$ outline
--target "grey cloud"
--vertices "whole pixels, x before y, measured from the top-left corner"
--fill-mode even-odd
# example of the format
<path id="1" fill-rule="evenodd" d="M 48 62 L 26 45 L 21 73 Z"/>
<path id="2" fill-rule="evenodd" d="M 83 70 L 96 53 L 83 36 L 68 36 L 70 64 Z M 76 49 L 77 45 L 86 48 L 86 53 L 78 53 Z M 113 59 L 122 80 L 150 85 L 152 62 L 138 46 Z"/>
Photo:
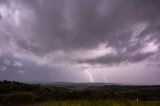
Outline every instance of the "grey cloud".
<path id="1" fill-rule="evenodd" d="M 69 17 L 73 20 L 74 27 L 73 28 L 68 30 L 65 26 L 64 18 L 65 16 L 64 12 L 66 8 L 62 7 L 66 5 L 66 2 L 57 2 L 59 1 L 50 2 L 51 7 L 45 6 L 38 8 L 37 13 L 39 16 L 39 23 L 37 27 L 36 26 L 37 32 L 36 30 L 38 39 L 43 43 L 46 50 L 51 50 L 55 48 L 62 49 L 77 48 L 81 48 L 92 47 L 100 43 L 101 42 L 108 42 L 112 46 L 116 46 L 120 45 L 117 42 L 118 40 L 125 43 L 131 38 L 131 34 L 127 34 L 126 36 L 115 34 L 118 31 L 131 26 L 131 25 L 135 23 L 149 21 L 149 22 L 153 22 L 156 18 L 158 12 L 157 10 L 158 6 L 155 6 L 153 3 L 149 4 L 151 2 L 149 1 L 145 3 L 143 2 L 134 1 L 136 2 L 130 1 L 120 1 L 117 5 L 113 11 L 103 16 L 98 15 L 97 11 L 98 5 L 103 1 L 89 1 L 91 0 L 83 1 L 77 0 L 75 1 L 70 1 L 73 2 L 70 7 L 71 9 L 69 10 L 75 10 L 69 14 L 73 17 Z M 149 15 L 149 13 L 154 13 L 153 15 Z M 157 5 L 157 2 L 154 3 Z M 149 11 L 147 10 L 149 7 Z M 107 0 L 106 3 L 107 5 Z"/>
<path id="2" fill-rule="evenodd" d="M 81 63 L 85 63 L 96 64 L 102 64 L 107 66 L 112 67 L 116 65 L 125 64 L 140 62 L 144 60 L 153 54 L 149 53 L 145 53 L 147 54 L 138 54 L 134 55 L 128 54 L 120 54 L 116 56 L 113 55 L 105 56 L 99 58 L 93 59 L 80 60 L 77 62 Z"/>
<path id="3" fill-rule="evenodd" d="M 53 68 L 53 67 L 51 68 L 46 65 L 37 65 L 37 63 L 28 59 L 23 59 L 15 57 L 11 54 L 7 54 L 0 56 L 0 80 L 7 80 L 24 81 L 32 81 L 30 82 L 37 81 L 42 81 L 51 82 L 56 81 L 54 82 L 64 81 L 68 82 L 70 81 L 72 82 L 77 81 L 85 81 L 85 77 L 83 80 L 81 78 L 83 75 L 83 73 L 79 72 L 78 75 L 80 76 L 77 76 L 77 71 L 72 71 L 65 69 Z M 5 61 L 10 62 L 10 64 L 5 64 L 4 65 Z M 74 77 L 69 77 L 67 76 L 71 75 Z"/>
<path id="4" fill-rule="evenodd" d="M 61 50 L 67 53 L 71 53 L 67 51 L 75 51 L 81 49 L 91 49 L 102 43 L 106 43 L 110 47 L 114 48 L 119 55 L 115 56 L 111 56 L 101 57 L 94 61 L 102 62 L 107 64 L 115 62 L 132 61 L 137 62 L 145 59 L 153 54 L 142 54 L 140 53 L 135 56 L 130 56 L 133 52 L 143 48 L 145 44 L 154 40 L 157 40 L 158 45 L 160 39 L 157 35 L 152 33 L 158 32 L 160 23 L 158 23 L 160 15 L 159 12 L 159 0 L 123 0 L 119 1 L 115 0 L 84 0 L 86 1 L 78 0 L 51 0 L 53 1 L 45 0 L 46 1 L 38 0 L 22 0 L 24 6 L 29 6 L 33 12 L 37 20 L 33 23 L 24 23 L 22 27 L 18 32 L 19 37 L 16 32 L 19 28 L 13 29 L 12 33 L 11 32 L 7 39 L 6 36 L 2 35 L 0 36 L 3 38 L 3 42 L 6 41 L 5 43 L 13 41 L 15 42 L 15 46 L 21 50 L 25 51 L 30 52 L 34 55 L 41 57 L 45 57 L 49 54 L 54 54 L 57 50 Z M 136 40 L 132 46 L 131 40 L 133 39 L 133 32 L 140 29 L 132 29 L 133 26 L 140 23 L 150 23 L 147 27 L 135 37 Z M 146 37 L 152 35 L 148 41 L 145 41 Z M 126 51 L 122 53 L 121 52 L 123 48 L 126 48 Z M 3 18 L 1 15 L 1 21 Z M 9 48 L 11 45 L 8 44 Z M 87 59 L 83 61 L 88 61 Z M 13 37 L 10 36 L 13 34 Z M 7 1 L 8 3 L 11 1 Z M 13 28 L 13 26 L 10 27 Z"/>
<path id="5" fill-rule="evenodd" d="M 94 81 L 102 81 L 102 75 L 109 75 L 109 81 L 118 82 L 120 80 L 126 82 L 134 81 L 129 77 L 133 78 L 139 76 L 139 79 L 133 82 L 137 82 L 143 79 L 143 83 L 149 81 L 158 82 L 159 68 L 153 65 L 152 68 L 145 67 L 146 62 L 150 61 L 151 64 L 159 64 L 160 38 L 159 34 L 160 22 L 160 0 L 0 0 L 0 53 L 4 58 L 0 57 L 0 65 L 4 71 L 0 73 L 0 80 L 4 79 L 15 80 L 31 80 L 60 81 L 88 81 L 88 77 L 85 72 L 86 70 L 92 74 L 94 78 Z M 15 60 L 23 64 L 22 67 L 13 66 Z M 10 60 L 9 64 L 1 60 Z M 9 53 L 13 55 L 8 58 L 8 54 L 5 53 Z M 125 67 L 121 66 L 124 62 Z M 146 69 L 149 70 L 147 75 Z M 118 75 L 120 79 L 116 79 Z M 116 70 L 120 73 L 117 74 Z M 14 56 L 18 59 L 13 58 Z"/>

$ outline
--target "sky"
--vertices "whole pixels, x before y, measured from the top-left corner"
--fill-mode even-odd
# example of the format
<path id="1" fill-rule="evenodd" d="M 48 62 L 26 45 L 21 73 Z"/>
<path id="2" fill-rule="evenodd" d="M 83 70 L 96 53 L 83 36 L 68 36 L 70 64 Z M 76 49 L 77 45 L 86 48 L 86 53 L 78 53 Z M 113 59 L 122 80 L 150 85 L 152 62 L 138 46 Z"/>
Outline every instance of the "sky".
<path id="1" fill-rule="evenodd" d="M 160 0 L 0 0 L 0 80 L 32 81 L 64 82 L 95 82 L 114 83 L 135 84 L 160 85 L 160 15 Z"/>

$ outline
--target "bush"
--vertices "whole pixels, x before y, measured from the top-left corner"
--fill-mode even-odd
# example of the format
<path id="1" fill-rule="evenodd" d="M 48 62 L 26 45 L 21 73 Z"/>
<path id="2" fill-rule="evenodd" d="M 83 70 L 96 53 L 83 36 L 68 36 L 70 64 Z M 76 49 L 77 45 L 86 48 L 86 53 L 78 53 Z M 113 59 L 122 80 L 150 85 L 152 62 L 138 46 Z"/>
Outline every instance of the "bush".
<path id="1" fill-rule="evenodd" d="M 15 93 L 7 94 L 0 95 L 0 102 L 5 103 L 20 103 L 33 102 L 35 99 L 35 95 L 31 92 L 19 92 Z"/>

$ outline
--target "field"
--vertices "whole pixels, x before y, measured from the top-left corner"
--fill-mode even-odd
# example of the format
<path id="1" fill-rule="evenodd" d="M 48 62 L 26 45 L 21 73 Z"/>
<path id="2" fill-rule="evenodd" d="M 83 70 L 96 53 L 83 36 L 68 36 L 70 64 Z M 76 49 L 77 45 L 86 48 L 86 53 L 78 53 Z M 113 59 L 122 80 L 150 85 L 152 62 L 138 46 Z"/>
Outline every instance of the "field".
<path id="1" fill-rule="evenodd" d="M 107 100 L 103 100 L 93 101 L 79 100 L 69 101 L 71 100 L 67 101 L 57 101 L 47 102 L 36 104 L 25 105 L 28 106 L 160 106 L 160 101 L 142 101 L 130 100 L 123 101 Z"/>
<path id="2" fill-rule="evenodd" d="M 47 83 L 35 84 L 23 83 L 12 81 L 8 81 L 4 80 L 6 81 L 0 81 L 0 106 L 53 106 L 160 106 L 160 86 L 142 86 L 120 85 L 97 83 Z"/>

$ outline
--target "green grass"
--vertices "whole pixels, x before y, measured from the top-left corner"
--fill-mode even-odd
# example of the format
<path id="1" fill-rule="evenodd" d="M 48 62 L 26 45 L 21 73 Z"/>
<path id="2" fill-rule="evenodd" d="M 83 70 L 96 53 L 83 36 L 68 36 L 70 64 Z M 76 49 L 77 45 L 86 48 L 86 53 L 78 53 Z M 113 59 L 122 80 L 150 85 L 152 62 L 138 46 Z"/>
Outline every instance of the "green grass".
<path id="1" fill-rule="evenodd" d="M 57 101 L 47 102 L 35 104 L 25 105 L 28 106 L 160 106 L 160 101 L 138 101 L 138 102 L 135 100 L 128 100 L 124 101 L 116 100 L 118 101 L 114 100 L 96 100 L 98 101 L 94 100 L 96 101 L 79 100 L 66 100 L 64 101 Z"/>

